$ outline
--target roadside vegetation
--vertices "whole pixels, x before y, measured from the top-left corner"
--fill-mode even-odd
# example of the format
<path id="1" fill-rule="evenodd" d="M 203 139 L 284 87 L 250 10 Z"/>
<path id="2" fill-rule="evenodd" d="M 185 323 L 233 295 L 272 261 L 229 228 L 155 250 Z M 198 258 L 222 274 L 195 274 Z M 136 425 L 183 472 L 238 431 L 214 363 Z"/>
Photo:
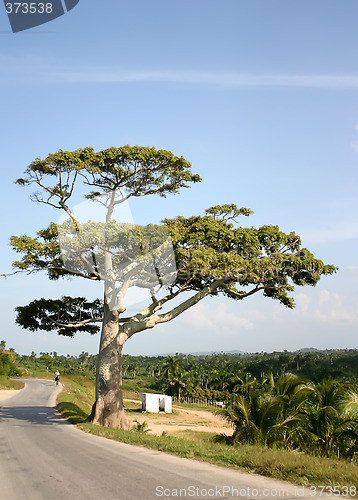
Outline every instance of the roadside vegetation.
<path id="1" fill-rule="evenodd" d="M 25 386 L 24 385 L 21 381 L 13 380 L 12 380 L 7 377 L 0 376 L 0 390 L 17 390 L 21 389 Z"/>
<path id="2" fill-rule="evenodd" d="M 0 343 L 0 390 L 11 389 L 21 389 L 24 385 L 21 381 L 11 380 L 10 376 L 11 377 L 16 377 L 21 375 L 22 373 L 18 368 L 15 360 L 16 354 L 13 349 L 6 350 L 6 344 L 3 340 Z"/>
<path id="3" fill-rule="evenodd" d="M 149 431 L 151 424 L 139 417 L 139 403 L 126 401 L 126 412 L 134 418 L 138 415 L 137 422 L 130 431 L 117 430 L 85 423 L 95 398 L 94 375 L 96 357 L 83 352 L 79 357 L 59 356 L 55 353 L 43 353 L 20 356 L 2 344 L 0 351 L 0 389 L 13 382 L 8 378 L 20 375 L 53 378 L 54 370 L 59 369 L 64 387 L 58 398 L 58 409 L 65 418 L 85 431 L 124 442 L 148 447 L 186 457 L 244 470 L 305 485 L 335 485 L 357 487 L 358 467 L 358 351 L 320 351 L 297 353 L 218 354 L 199 356 L 184 355 L 153 357 L 124 356 L 124 390 L 139 394 L 143 391 L 169 393 L 177 398 L 176 408 L 203 408 L 194 403 L 200 394 L 209 406 L 204 409 L 215 412 L 212 402 L 219 401 L 225 407 L 217 411 L 233 425 L 233 436 L 187 430 L 167 433 L 157 436 Z M 314 365 L 314 381 L 306 377 Z"/>
<path id="4" fill-rule="evenodd" d="M 63 391 L 59 394 L 57 407 L 64 417 L 84 431 L 129 444 L 143 446 L 184 457 L 208 462 L 232 468 L 239 469 L 303 485 L 328 486 L 339 485 L 340 487 L 348 486 L 353 494 L 357 485 L 358 464 L 343 460 L 311 456 L 307 454 L 252 444 L 229 444 L 223 441 L 218 442 L 217 437 L 211 433 L 188 431 L 156 436 L 146 432 L 146 426 L 136 426 L 133 430 L 125 431 L 103 427 L 84 422 L 90 411 L 94 393 L 94 383 L 79 377 L 65 376 L 63 380 L 65 385 Z"/>
<path id="5" fill-rule="evenodd" d="M 316 456 L 342 458 L 356 462 L 358 457 L 358 395 L 357 386 L 331 379 L 326 379 L 316 385 L 293 374 L 287 373 L 279 376 L 275 381 L 273 374 L 259 382 L 251 378 L 240 381 L 222 413 L 235 426 L 233 437 L 229 439 L 234 443 L 257 444 L 309 453 Z"/>

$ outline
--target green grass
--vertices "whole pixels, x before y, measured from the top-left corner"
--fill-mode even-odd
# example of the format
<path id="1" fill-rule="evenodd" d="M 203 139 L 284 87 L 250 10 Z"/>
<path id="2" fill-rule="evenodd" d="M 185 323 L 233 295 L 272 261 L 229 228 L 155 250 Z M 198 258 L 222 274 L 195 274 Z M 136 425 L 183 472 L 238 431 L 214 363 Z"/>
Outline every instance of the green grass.
<path id="1" fill-rule="evenodd" d="M 7 377 L 0 377 L 0 390 L 8 390 L 13 389 L 18 390 L 23 388 L 24 387 L 24 383 L 20 381 L 16 380 L 12 380 Z"/>
<path id="2" fill-rule="evenodd" d="M 53 374 L 50 372 L 43 371 L 39 370 L 34 370 L 24 375 L 27 378 L 35 378 L 50 379 L 54 379 L 54 374 Z"/>
<path id="3" fill-rule="evenodd" d="M 187 430 L 181 430 L 173 432 L 171 432 L 171 436 L 174 436 L 178 438 L 191 440 L 195 442 L 213 442 L 215 438 L 217 435 L 216 433 L 199 431 L 186 429 Z"/>
<path id="4" fill-rule="evenodd" d="M 286 480 L 301 485 L 321 485 L 357 486 L 358 464 L 341 461 L 282 450 L 248 445 L 231 445 L 215 442 L 212 434 L 188 430 L 178 432 L 176 436 L 170 435 L 156 436 L 145 433 L 119 430 L 97 426 L 90 423 L 84 423 L 85 418 L 89 415 L 94 398 L 94 387 L 93 383 L 81 377 L 68 376 L 63 378 L 66 387 L 58 396 L 58 409 L 68 420 L 87 432 L 133 445 L 137 445 L 192 459 L 208 462 L 219 465 L 247 471 L 282 480 Z"/>
<path id="5" fill-rule="evenodd" d="M 93 382 L 81 376 L 70 376 L 66 375 L 60 378 L 65 387 L 58 396 L 57 401 L 57 407 L 61 414 L 73 424 L 77 424 L 84 421 L 88 416 L 95 398 L 95 390 Z"/>

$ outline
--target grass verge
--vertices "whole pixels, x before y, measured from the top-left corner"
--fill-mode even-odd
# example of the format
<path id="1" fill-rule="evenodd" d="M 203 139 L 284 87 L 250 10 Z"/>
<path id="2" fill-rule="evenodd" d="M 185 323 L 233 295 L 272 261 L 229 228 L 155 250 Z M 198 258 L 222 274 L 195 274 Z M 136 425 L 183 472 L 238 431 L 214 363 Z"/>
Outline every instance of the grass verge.
<path id="1" fill-rule="evenodd" d="M 75 425 L 84 421 L 90 413 L 91 407 L 95 398 L 95 390 L 93 381 L 92 381 L 80 376 L 70 376 L 66 375 L 61 377 L 61 381 L 64 385 L 63 391 L 60 392 L 57 399 L 57 408 L 62 415 L 70 422 Z"/>
<path id="2" fill-rule="evenodd" d="M 24 383 L 20 381 L 16 380 L 12 380 L 7 377 L 0 377 L 0 390 L 8 390 L 13 389 L 18 390 L 23 388 L 24 387 Z"/>
<path id="3" fill-rule="evenodd" d="M 286 480 L 300 485 L 329 486 L 357 486 L 358 470 L 358 464 L 349 463 L 345 461 L 319 457 L 277 449 L 271 449 L 257 446 L 245 445 L 235 446 L 213 442 L 213 436 L 207 433 L 201 433 L 193 431 L 184 431 L 178 436 L 167 435 L 157 436 L 142 432 L 125 431 L 97 426 L 84 422 L 90 411 L 94 398 L 94 386 L 92 382 L 80 377 L 64 377 L 65 388 L 58 396 L 58 408 L 65 418 L 86 432 L 134 445 L 142 446 L 187 458 L 208 462 L 218 465 L 247 471 L 282 480 Z"/>

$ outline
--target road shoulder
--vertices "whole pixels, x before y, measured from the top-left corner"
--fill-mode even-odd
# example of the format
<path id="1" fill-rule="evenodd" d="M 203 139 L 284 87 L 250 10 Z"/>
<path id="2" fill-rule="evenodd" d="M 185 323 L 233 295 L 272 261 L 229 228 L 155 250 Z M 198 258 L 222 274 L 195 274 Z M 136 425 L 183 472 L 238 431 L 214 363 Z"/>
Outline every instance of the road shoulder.
<path id="1" fill-rule="evenodd" d="M 18 394 L 22 389 L 13 390 L 15 389 L 10 389 L 8 390 L 0 390 L 0 402 L 4 401 L 8 399 L 9 399 L 16 394 Z"/>

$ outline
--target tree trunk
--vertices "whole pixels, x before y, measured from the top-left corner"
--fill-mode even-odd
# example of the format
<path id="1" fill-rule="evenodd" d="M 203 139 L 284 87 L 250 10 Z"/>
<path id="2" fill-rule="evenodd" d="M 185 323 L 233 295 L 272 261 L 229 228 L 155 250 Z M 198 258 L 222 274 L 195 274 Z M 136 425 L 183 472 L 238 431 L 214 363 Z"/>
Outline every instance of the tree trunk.
<path id="1" fill-rule="evenodd" d="M 128 422 L 124 411 L 122 383 L 122 353 L 123 345 L 118 338 L 118 311 L 110 311 L 105 303 L 104 310 L 104 319 L 102 329 L 101 339 L 97 365 L 96 384 L 96 400 L 93 406 L 89 420 L 97 425 L 128 430 Z"/>

